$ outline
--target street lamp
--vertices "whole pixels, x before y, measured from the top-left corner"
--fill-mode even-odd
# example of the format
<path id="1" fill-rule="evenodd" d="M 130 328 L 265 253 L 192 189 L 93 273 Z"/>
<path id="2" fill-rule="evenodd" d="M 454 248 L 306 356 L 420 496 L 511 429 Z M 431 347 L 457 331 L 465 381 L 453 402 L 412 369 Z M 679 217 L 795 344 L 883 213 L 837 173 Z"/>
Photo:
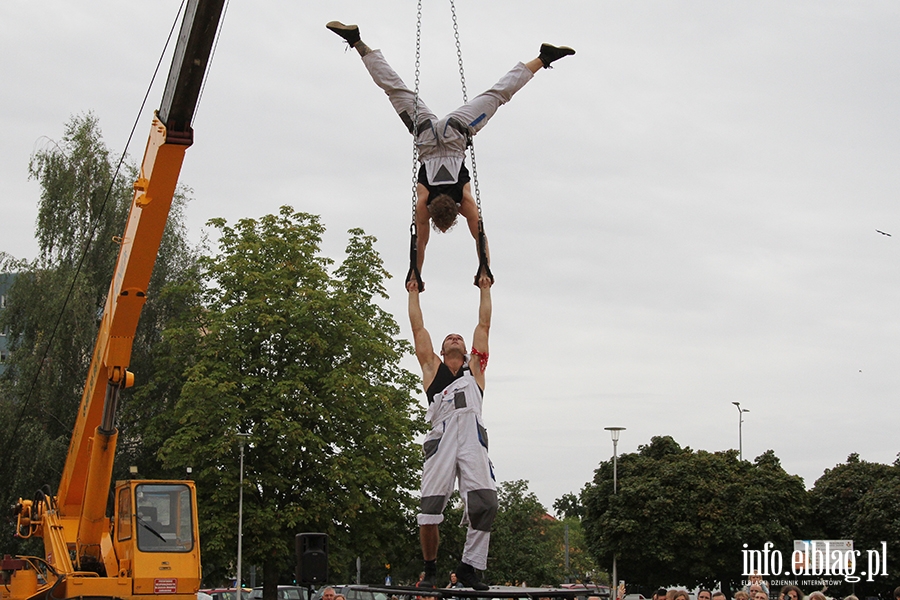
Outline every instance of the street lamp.
<path id="1" fill-rule="evenodd" d="M 243 471 L 244 449 L 245 439 L 249 437 L 249 433 L 236 432 L 238 439 L 240 451 L 239 499 L 239 512 L 238 535 L 237 560 L 236 593 L 236 598 L 241 599 L 242 579 L 242 516 L 243 494 Z"/>
<path id="2" fill-rule="evenodd" d="M 610 431 L 614 449 L 614 495 L 617 495 L 617 444 L 621 431 L 626 429 L 623 427 L 606 427 L 606 431 Z M 612 573 L 612 585 L 615 592 L 617 600 L 618 598 L 618 582 L 617 575 L 616 554 L 614 550 Z"/>
<path id="3" fill-rule="evenodd" d="M 742 460 L 742 433 L 743 413 L 751 412 L 747 409 L 742 409 L 739 402 L 732 402 L 736 407 L 739 413 L 739 459 Z"/>

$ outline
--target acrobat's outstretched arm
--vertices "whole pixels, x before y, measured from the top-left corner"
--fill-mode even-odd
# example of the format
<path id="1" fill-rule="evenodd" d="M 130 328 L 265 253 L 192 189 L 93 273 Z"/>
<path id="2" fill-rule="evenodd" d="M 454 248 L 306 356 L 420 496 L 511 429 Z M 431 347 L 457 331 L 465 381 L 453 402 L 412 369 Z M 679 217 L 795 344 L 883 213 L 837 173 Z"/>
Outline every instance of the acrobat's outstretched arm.
<path id="1" fill-rule="evenodd" d="M 430 333 L 425 329 L 423 317 L 419 300 L 419 291 L 416 281 L 407 281 L 406 286 L 409 295 L 408 300 L 408 311 L 416 356 L 422 370 L 424 385 L 426 389 L 434 379 L 441 361 L 439 356 L 435 354 Z"/>
<path id="2" fill-rule="evenodd" d="M 427 201 L 429 193 L 425 186 L 420 183 L 417 186 L 417 199 L 415 217 L 417 237 L 417 267 L 421 275 L 424 262 L 425 252 L 430 236 L 430 218 L 427 206 Z"/>
<path id="3" fill-rule="evenodd" d="M 479 278 L 478 285 L 480 289 L 479 320 L 473 335 L 472 358 L 469 362 L 469 367 L 473 376 L 481 389 L 484 390 L 485 384 L 485 378 L 484 371 L 487 365 L 489 353 L 489 336 L 492 314 L 492 305 L 491 290 L 492 282 L 487 276 L 483 275 Z"/>

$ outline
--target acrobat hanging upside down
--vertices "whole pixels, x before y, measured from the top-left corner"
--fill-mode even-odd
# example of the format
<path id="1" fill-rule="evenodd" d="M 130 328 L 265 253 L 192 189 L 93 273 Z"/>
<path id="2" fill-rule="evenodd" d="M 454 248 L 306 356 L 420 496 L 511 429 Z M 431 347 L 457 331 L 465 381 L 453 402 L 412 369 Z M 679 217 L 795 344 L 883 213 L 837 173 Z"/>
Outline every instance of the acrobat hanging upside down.
<path id="1" fill-rule="evenodd" d="M 436 231 L 445 232 L 452 228 L 460 214 L 465 218 L 476 245 L 479 256 L 479 268 L 474 280 L 477 286 L 482 274 L 490 275 L 486 237 L 483 242 L 483 248 L 479 248 L 479 235 L 484 236 L 478 208 L 472 194 L 469 173 L 464 163 L 465 151 L 473 136 L 483 128 L 501 105 L 505 104 L 542 68 L 549 68 L 552 62 L 575 53 L 574 49 L 543 44 L 538 57 L 526 63 L 518 63 L 491 88 L 440 119 L 405 84 L 384 58 L 380 50 L 371 50 L 360 38 L 359 28 L 355 25 L 347 25 L 333 20 L 325 26 L 341 37 L 358 52 L 375 83 L 386 92 L 394 108 L 416 141 L 421 166 L 418 173 L 417 196 L 415 209 L 416 257 L 407 279 L 414 279 L 418 282 L 420 291 L 424 289 L 420 275 L 424 261 L 425 248 L 429 239 L 429 220 Z"/>

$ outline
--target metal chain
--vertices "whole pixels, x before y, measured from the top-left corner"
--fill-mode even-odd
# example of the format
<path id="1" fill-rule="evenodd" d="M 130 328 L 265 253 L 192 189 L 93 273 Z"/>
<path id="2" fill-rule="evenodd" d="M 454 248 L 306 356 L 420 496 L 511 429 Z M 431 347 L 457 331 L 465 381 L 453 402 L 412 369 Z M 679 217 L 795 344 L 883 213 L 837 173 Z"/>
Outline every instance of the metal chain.
<path id="1" fill-rule="evenodd" d="M 458 65 L 462 91 L 463 102 L 468 103 L 464 68 L 459 33 L 458 23 L 455 8 L 454 0 L 449 0 L 451 11 L 453 27 L 458 60 Z"/>
<path id="2" fill-rule="evenodd" d="M 454 34 L 458 60 L 458 63 L 463 99 L 464 104 L 468 102 L 467 95 L 467 90 L 458 24 L 454 0 L 449 0 L 451 11 Z M 469 152 L 472 165 L 472 181 L 475 194 L 475 199 L 478 212 L 479 220 L 482 220 L 482 211 L 480 199 L 480 192 L 478 182 L 474 145 L 471 135 L 468 140 L 469 144 Z"/>
<path id="3" fill-rule="evenodd" d="M 418 197 L 417 189 L 418 179 L 418 126 L 420 69 L 421 51 L 422 7 L 422 0 L 418 0 L 417 13 L 416 46 L 415 73 L 415 83 L 414 88 L 415 92 L 414 103 L 413 132 L 412 188 L 412 217 L 411 232 L 416 234 L 416 208 Z"/>

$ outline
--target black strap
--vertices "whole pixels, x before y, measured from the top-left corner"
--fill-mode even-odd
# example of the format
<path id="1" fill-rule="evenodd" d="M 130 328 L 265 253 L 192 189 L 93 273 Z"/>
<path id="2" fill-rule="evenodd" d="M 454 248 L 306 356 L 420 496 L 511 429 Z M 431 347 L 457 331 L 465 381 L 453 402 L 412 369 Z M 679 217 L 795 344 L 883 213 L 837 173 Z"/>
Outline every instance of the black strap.
<path id="1" fill-rule="evenodd" d="M 465 136 L 466 140 L 466 147 L 469 147 L 473 145 L 473 141 L 472 136 L 469 129 L 466 125 L 454 118 L 452 118 L 447 120 L 447 125 L 451 127 L 459 132 Z"/>
<path id="2" fill-rule="evenodd" d="M 489 266 L 486 249 L 486 238 L 483 226 L 483 221 L 479 218 L 478 227 L 478 245 L 479 265 L 475 276 L 474 283 L 475 286 L 479 286 L 479 280 L 482 274 L 486 275 L 490 280 L 493 285 L 494 281 L 494 277 Z"/>
<path id="3" fill-rule="evenodd" d="M 421 278 L 419 270 L 417 265 L 418 261 L 417 256 L 417 233 L 416 224 L 412 222 L 410 229 L 411 234 L 410 251 L 410 267 L 406 277 L 405 282 L 410 281 L 414 276 L 417 283 L 418 290 L 420 293 L 424 291 L 424 283 Z"/>

